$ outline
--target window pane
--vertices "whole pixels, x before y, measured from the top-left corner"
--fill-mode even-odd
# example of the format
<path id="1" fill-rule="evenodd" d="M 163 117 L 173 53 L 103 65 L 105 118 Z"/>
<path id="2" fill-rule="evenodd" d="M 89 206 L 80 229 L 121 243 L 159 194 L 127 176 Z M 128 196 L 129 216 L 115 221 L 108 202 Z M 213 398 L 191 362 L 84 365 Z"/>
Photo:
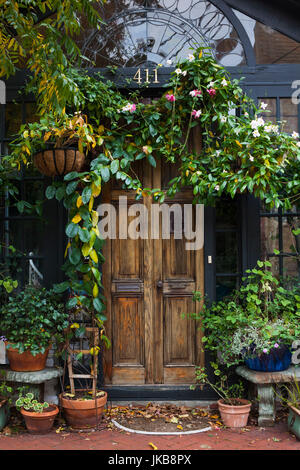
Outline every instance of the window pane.
<path id="1" fill-rule="evenodd" d="M 233 228 L 237 227 L 238 219 L 238 204 L 236 200 L 223 200 L 217 202 L 216 207 L 216 229 L 222 229 Z"/>
<path id="2" fill-rule="evenodd" d="M 283 126 L 283 130 L 286 132 L 290 133 L 295 132 L 293 131 L 298 132 L 299 125 L 298 120 L 298 105 L 292 102 L 291 98 L 281 98 L 280 101 L 280 111 L 281 121 L 286 121 Z"/>
<path id="3" fill-rule="evenodd" d="M 239 278 L 237 277 L 224 277 L 218 276 L 216 279 L 216 300 L 219 301 L 226 296 L 227 296 L 234 290 L 238 288 L 239 284 Z"/>
<path id="4" fill-rule="evenodd" d="M 19 130 L 22 123 L 22 108 L 21 104 L 7 103 L 5 107 L 5 136 L 7 137 L 11 137 L 16 134 Z"/>
<path id="5" fill-rule="evenodd" d="M 261 243 L 262 255 L 264 259 L 268 254 L 273 254 L 275 249 L 279 251 L 279 225 L 277 217 L 261 217 Z"/>
<path id="6" fill-rule="evenodd" d="M 284 277 L 300 277 L 300 262 L 294 257 L 285 256 L 283 260 L 283 273 Z"/>

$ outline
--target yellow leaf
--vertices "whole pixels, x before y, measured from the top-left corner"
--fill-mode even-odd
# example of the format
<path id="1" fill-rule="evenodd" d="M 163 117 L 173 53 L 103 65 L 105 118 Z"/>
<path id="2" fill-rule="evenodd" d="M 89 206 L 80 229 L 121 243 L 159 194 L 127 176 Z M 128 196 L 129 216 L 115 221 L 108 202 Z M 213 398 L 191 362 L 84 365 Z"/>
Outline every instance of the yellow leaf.
<path id="1" fill-rule="evenodd" d="M 66 247 L 65 254 L 64 252 L 64 257 L 68 256 L 67 255 L 68 249 L 70 248 L 71 244 L 70 242 L 69 242 Z"/>
<path id="2" fill-rule="evenodd" d="M 92 251 L 90 253 L 90 257 L 97 265 L 98 261 L 98 256 L 95 250 L 93 248 Z"/>
<path id="3" fill-rule="evenodd" d="M 91 187 L 92 191 L 92 196 L 95 197 L 99 196 L 99 195 L 101 191 L 101 186 L 102 185 L 98 186 L 93 182 Z"/>
<path id="4" fill-rule="evenodd" d="M 96 211 L 92 211 L 91 216 L 92 214 L 92 221 L 93 227 L 97 226 L 99 217 L 97 212 Z"/>
<path id="5" fill-rule="evenodd" d="M 181 425 L 177 425 L 177 427 L 178 429 L 183 430 L 183 427 Z"/>
<path id="6" fill-rule="evenodd" d="M 82 198 L 80 195 L 77 200 L 76 204 L 78 208 L 82 206 L 83 204 Z"/>
<path id="7" fill-rule="evenodd" d="M 51 136 L 51 132 L 47 132 L 44 136 L 44 141 L 46 142 L 49 138 Z"/>
<path id="8" fill-rule="evenodd" d="M 235 140 L 236 144 L 241 148 L 243 147 L 241 143 L 237 140 Z"/>
<path id="9" fill-rule="evenodd" d="M 89 204 L 89 211 L 91 212 L 93 208 L 94 203 L 94 199 L 93 195 L 90 199 Z"/>
<path id="10" fill-rule="evenodd" d="M 78 323 L 74 323 L 69 327 L 72 328 L 77 328 L 75 329 L 79 328 L 79 324 Z"/>
<path id="11" fill-rule="evenodd" d="M 202 49 L 199 54 L 199 60 L 200 58 L 201 60 L 203 53 Z"/>
<path id="12" fill-rule="evenodd" d="M 90 350 L 90 354 L 93 355 L 98 355 L 99 351 L 100 351 L 100 347 L 98 346 L 94 347 L 93 346 Z"/>
<path id="13" fill-rule="evenodd" d="M 84 257 L 87 257 L 89 254 L 91 250 L 91 246 L 87 243 L 84 243 L 81 250 Z"/>
<path id="14" fill-rule="evenodd" d="M 77 214 L 73 217 L 72 222 L 76 224 L 80 222 L 82 219 L 80 215 L 78 214 Z"/>
<path id="15" fill-rule="evenodd" d="M 153 450 L 158 450 L 158 448 L 151 442 L 149 442 L 149 446 L 153 448 Z"/>

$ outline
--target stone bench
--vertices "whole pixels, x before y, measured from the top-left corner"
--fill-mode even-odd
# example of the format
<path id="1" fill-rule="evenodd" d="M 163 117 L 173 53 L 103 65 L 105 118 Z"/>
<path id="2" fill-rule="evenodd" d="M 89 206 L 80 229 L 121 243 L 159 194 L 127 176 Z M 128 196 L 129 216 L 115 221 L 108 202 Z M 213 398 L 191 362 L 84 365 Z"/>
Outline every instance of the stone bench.
<path id="1" fill-rule="evenodd" d="M 255 371 L 243 366 L 238 366 L 235 373 L 244 378 L 257 387 L 257 393 L 259 410 L 258 425 L 263 427 L 272 426 L 274 425 L 276 412 L 275 407 L 276 407 L 274 387 L 278 384 L 288 383 L 293 381 L 295 377 L 300 383 L 300 369 L 293 366 L 289 367 L 287 370 L 279 372 L 261 372 Z"/>
<path id="2" fill-rule="evenodd" d="M 47 367 L 41 371 L 27 372 L 21 372 L 13 371 L 7 366 L 0 366 L 0 380 L 12 383 L 17 386 L 24 385 L 29 385 L 31 392 L 36 394 L 40 401 L 44 401 L 44 391 L 45 383 L 54 379 L 57 379 L 63 375 L 63 368 L 59 367 Z"/>

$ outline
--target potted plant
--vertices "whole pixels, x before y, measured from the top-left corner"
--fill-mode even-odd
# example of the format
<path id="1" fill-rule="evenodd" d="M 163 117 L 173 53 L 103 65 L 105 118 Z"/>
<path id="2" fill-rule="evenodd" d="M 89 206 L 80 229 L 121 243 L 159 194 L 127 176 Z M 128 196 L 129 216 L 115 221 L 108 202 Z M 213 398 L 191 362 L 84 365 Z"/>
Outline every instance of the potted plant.
<path id="1" fill-rule="evenodd" d="M 10 396 L 12 395 L 13 391 L 12 387 L 7 384 L 6 381 L 1 381 L 0 384 L 0 432 L 5 427 L 8 422 L 10 415 L 10 406 L 11 400 Z"/>
<path id="2" fill-rule="evenodd" d="M 55 418 L 59 412 L 59 408 L 54 404 L 49 404 L 46 402 L 40 402 L 34 398 L 34 394 L 29 392 L 24 396 L 20 395 L 15 404 L 17 408 L 21 413 L 24 418 L 27 430 L 31 433 L 36 434 L 43 434 L 48 433 L 52 429 L 53 423 Z"/>
<path id="3" fill-rule="evenodd" d="M 55 117 L 50 114 L 42 117 L 39 122 L 29 123 L 21 126 L 20 132 L 20 136 L 12 143 L 13 151 L 11 158 L 19 164 L 22 162 L 27 164 L 28 155 L 32 156 L 33 161 L 38 170 L 43 174 L 50 177 L 61 176 L 73 171 L 80 171 L 84 165 L 87 152 L 104 142 L 102 138 L 87 121 L 87 117 L 76 111 L 73 115 L 62 114 L 61 116 Z"/>
<path id="4" fill-rule="evenodd" d="M 0 307 L 0 317 L 1 331 L 6 338 L 6 350 L 10 368 L 15 371 L 35 371 L 44 369 L 51 344 L 54 340 L 63 341 L 63 332 L 68 324 L 68 316 L 64 309 L 64 305 L 60 301 L 60 297 L 53 291 L 31 286 L 27 286 L 24 290 L 9 298 L 8 302 L 4 304 Z"/>
<path id="5" fill-rule="evenodd" d="M 294 375 L 292 382 L 288 384 L 280 384 L 280 392 L 274 388 L 274 393 L 279 399 L 283 406 L 288 408 L 289 413 L 288 414 L 287 422 L 289 431 L 293 433 L 300 441 L 300 385 L 297 379 Z"/>
<path id="6" fill-rule="evenodd" d="M 211 362 L 212 367 L 215 375 L 218 379 L 217 381 L 213 382 L 209 380 L 208 375 L 203 367 L 197 367 L 195 370 L 196 381 L 200 386 L 204 386 L 205 384 L 210 385 L 220 398 L 218 401 L 218 408 L 224 425 L 234 428 L 239 428 L 247 426 L 248 419 L 251 408 L 251 402 L 243 398 L 244 388 L 242 381 L 230 384 L 228 375 L 221 372 L 219 365 L 217 363 Z M 190 389 L 195 389 L 197 385 L 192 385 Z"/>
<path id="7" fill-rule="evenodd" d="M 204 333 L 203 341 L 205 348 L 217 354 L 220 360 L 228 365 L 236 365 L 244 361 L 248 368 L 267 372 L 283 370 L 289 367 L 291 360 L 291 352 L 292 342 L 300 338 L 300 327 L 298 306 L 300 299 L 299 286 L 284 286 L 273 276 L 270 270 L 272 263 L 259 261 L 256 268 L 246 271 L 247 277 L 243 278 L 243 283 L 240 288 L 224 299 L 211 305 L 204 303 L 199 314 L 192 314 L 193 318 L 200 319 Z M 195 293 L 195 300 L 201 301 L 201 294 Z"/>

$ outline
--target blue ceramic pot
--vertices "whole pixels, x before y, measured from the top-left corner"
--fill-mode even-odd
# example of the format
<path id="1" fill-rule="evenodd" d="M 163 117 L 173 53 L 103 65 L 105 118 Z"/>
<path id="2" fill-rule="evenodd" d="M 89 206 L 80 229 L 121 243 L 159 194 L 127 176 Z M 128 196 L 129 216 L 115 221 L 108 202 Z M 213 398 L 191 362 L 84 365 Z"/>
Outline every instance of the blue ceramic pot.
<path id="1" fill-rule="evenodd" d="M 282 371 L 288 369 L 291 363 L 292 354 L 290 348 L 286 346 L 271 349 L 269 353 L 264 353 L 257 357 L 249 358 L 245 359 L 245 363 L 248 368 L 252 370 L 264 372 L 277 372 Z"/>
<path id="2" fill-rule="evenodd" d="M 0 403 L 0 431 L 2 431 L 2 430 L 6 425 L 7 424 L 10 417 L 10 409 L 8 404 L 6 401 L 2 401 L 4 402 Z"/>

